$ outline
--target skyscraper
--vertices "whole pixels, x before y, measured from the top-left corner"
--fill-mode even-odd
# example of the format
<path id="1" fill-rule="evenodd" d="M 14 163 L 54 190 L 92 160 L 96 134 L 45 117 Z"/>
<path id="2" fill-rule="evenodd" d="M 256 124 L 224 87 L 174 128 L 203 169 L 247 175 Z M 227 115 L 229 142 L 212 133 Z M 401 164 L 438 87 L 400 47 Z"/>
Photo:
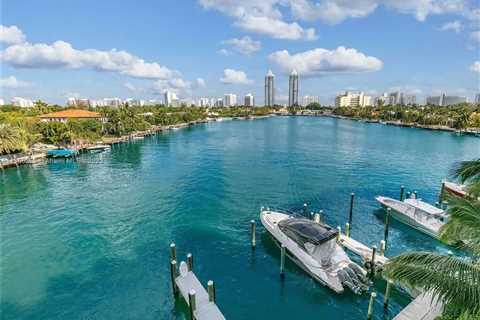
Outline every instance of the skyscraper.
<path id="1" fill-rule="evenodd" d="M 249 93 L 249 94 L 246 95 L 244 99 L 244 106 L 249 107 L 253 107 L 255 106 L 254 97 L 253 95 Z"/>
<path id="2" fill-rule="evenodd" d="M 274 106 L 275 102 L 274 97 L 275 93 L 274 82 L 274 77 L 275 77 L 271 70 L 269 70 L 267 75 L 265 78 L 265 106 L 269 106 L 270 107 Z"/>
<path id="3" fill-rule="evenodd" d="M 290 106 L 294 106 L 298 105 L 298 74 L 296 70 L 294 69 L 291 73 L 289 79 L 289 100 L 288 105 Z"/>
<path id="4" fill-rule="evenodd" d="M 225 94 L 224 97 L 224 105 L 225 107 L 236 106 L 237 104 L 237 96 L 234 94 Z"/>

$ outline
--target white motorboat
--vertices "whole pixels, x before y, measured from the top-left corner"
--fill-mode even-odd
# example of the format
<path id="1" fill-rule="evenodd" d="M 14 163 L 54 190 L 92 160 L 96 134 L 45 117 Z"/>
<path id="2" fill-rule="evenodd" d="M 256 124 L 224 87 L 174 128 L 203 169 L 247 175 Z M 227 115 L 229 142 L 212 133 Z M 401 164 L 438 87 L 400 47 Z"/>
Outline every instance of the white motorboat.
<path id="1" fill-rule="evenodd" d="M 413 198 L 409 198 L 402 201 L 390 198 L 389 197 L 377 196 L 375 199 L 385 208 L 390 208 L 392 217 L 399 221 L 408 225 L 428 235 L 437 239 L 439 238 L 439 233 L 441 228 L 448 220 L 448 214 L 443 210 L 427 203 L 419 199 Z"/>
<path id="2" fill-rule="evenodd" d="M 451 182 L 445 181 L 443 182 L 444 190 L 445 191 L 452 195 L 460 197 L 465 197 L 467 194 L 466 187 L 463 185 L 458 184 Z"/>
<path id="3" fill-rule="evenodd" d="M 109 150 L 111 148 L 110 145 L 102 144 L 97 144 L 86 148 L 87 151 L 92 152 L 103 152 L 101 151 Z"/>
<path id="4" fill-rule="evenodd" d="M 316 280 L 326 286 L 338 293 L 344 292 L 344 287 L 348 287 L 354 292 L 358 294 L 368 289 L 367 272 L 351 260 L 340 245 L 337 242 L 338 231 L 327 225 L 303 218 L 298 218 L 286 213 L 261 209 L 260 218 L 263 225 L 272 236 L 276 243 L 284 245 L 289 258 Z"/>

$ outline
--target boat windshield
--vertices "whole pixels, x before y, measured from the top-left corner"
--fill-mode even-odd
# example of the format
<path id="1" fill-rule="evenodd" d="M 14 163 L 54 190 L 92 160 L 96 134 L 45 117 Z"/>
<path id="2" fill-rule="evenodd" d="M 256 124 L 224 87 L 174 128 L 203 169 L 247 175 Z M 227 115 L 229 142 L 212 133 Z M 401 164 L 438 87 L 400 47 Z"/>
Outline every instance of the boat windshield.
<path id="1" fill-rule="evenodd" d="M 324 243 L 336 237 L 338 233 L 338 230 L 334 229 L 327 225 L 317 223 L 310 220 L 304 219 L 286 219 L 279 222 L 278 226 L 287 236 L 303 247 L 305 247 L 305 243 L 310 243 L 316 245 Z"/>

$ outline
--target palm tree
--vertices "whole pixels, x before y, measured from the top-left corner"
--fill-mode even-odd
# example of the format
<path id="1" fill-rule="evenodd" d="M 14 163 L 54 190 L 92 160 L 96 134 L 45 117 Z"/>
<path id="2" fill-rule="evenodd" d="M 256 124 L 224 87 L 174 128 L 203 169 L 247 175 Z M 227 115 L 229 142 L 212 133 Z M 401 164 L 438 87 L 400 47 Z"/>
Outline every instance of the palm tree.
<path id="1" fill-rule="evenodd" d="M 17 151 L 21 151 L 27 148 L 25 137 L 25 132 L 21 129 L 16 127 L 10 126 L 12 125 L 3 122 L 0 126 L 0 154 L 8 154 Z"/>
<path id="2" fill-rule="evenodd" d="M 449 243 L 454 243 L 462 240 L 463 247 L 469 250 L 472 256 L 467 258 L 463 258 L 427 252 L 415 252 L 403 254 L 394 258 L 385 266 L 384 275 L 388 278 L 409 286 L 432 292 L 438 298 L 443 302 L 447 310 L 453 313 L 457 319 L 480 319 L 480 263 L 478 259 L 480 255 L 480 202 L 477 197 L 480 189 L 480 159 L 476 160 L 460 162 L 453 170 L 454 175 L 463 183 L 468 183 L 469 197 L 465 198 L 449 198 L 451 204 L 449 210 L 450 218 L 441 231 L 441 239 Z"/>

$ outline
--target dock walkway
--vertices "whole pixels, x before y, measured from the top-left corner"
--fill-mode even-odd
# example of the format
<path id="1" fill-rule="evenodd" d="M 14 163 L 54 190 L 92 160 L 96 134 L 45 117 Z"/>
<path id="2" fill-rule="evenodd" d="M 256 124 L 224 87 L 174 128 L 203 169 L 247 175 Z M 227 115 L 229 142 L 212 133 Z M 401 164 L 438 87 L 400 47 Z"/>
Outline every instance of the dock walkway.
<path id="1" fill-rule="evenodd" d="M 187 303 L 189 305 L 189 292 L 194 289 L 196 297 L 196 308 L 194 312 L 194 316 L 196 320 L 225 320 L 225 318 L 221 312 L 218 307 L 214 302 L 210 302 L 208 294 L 195 275 L 192 271 L 188 271 L 184 276 L 180 275 L 174 280 L 181 294 Z"/>
<path id="2" fill-rule="evenodd" d="M 423 293 L 416 298 L 396 316 L 392 320 L 433 320 L 442 315 L 443 305 L 439 302 L 433 299 L 431 293 Z"/>

